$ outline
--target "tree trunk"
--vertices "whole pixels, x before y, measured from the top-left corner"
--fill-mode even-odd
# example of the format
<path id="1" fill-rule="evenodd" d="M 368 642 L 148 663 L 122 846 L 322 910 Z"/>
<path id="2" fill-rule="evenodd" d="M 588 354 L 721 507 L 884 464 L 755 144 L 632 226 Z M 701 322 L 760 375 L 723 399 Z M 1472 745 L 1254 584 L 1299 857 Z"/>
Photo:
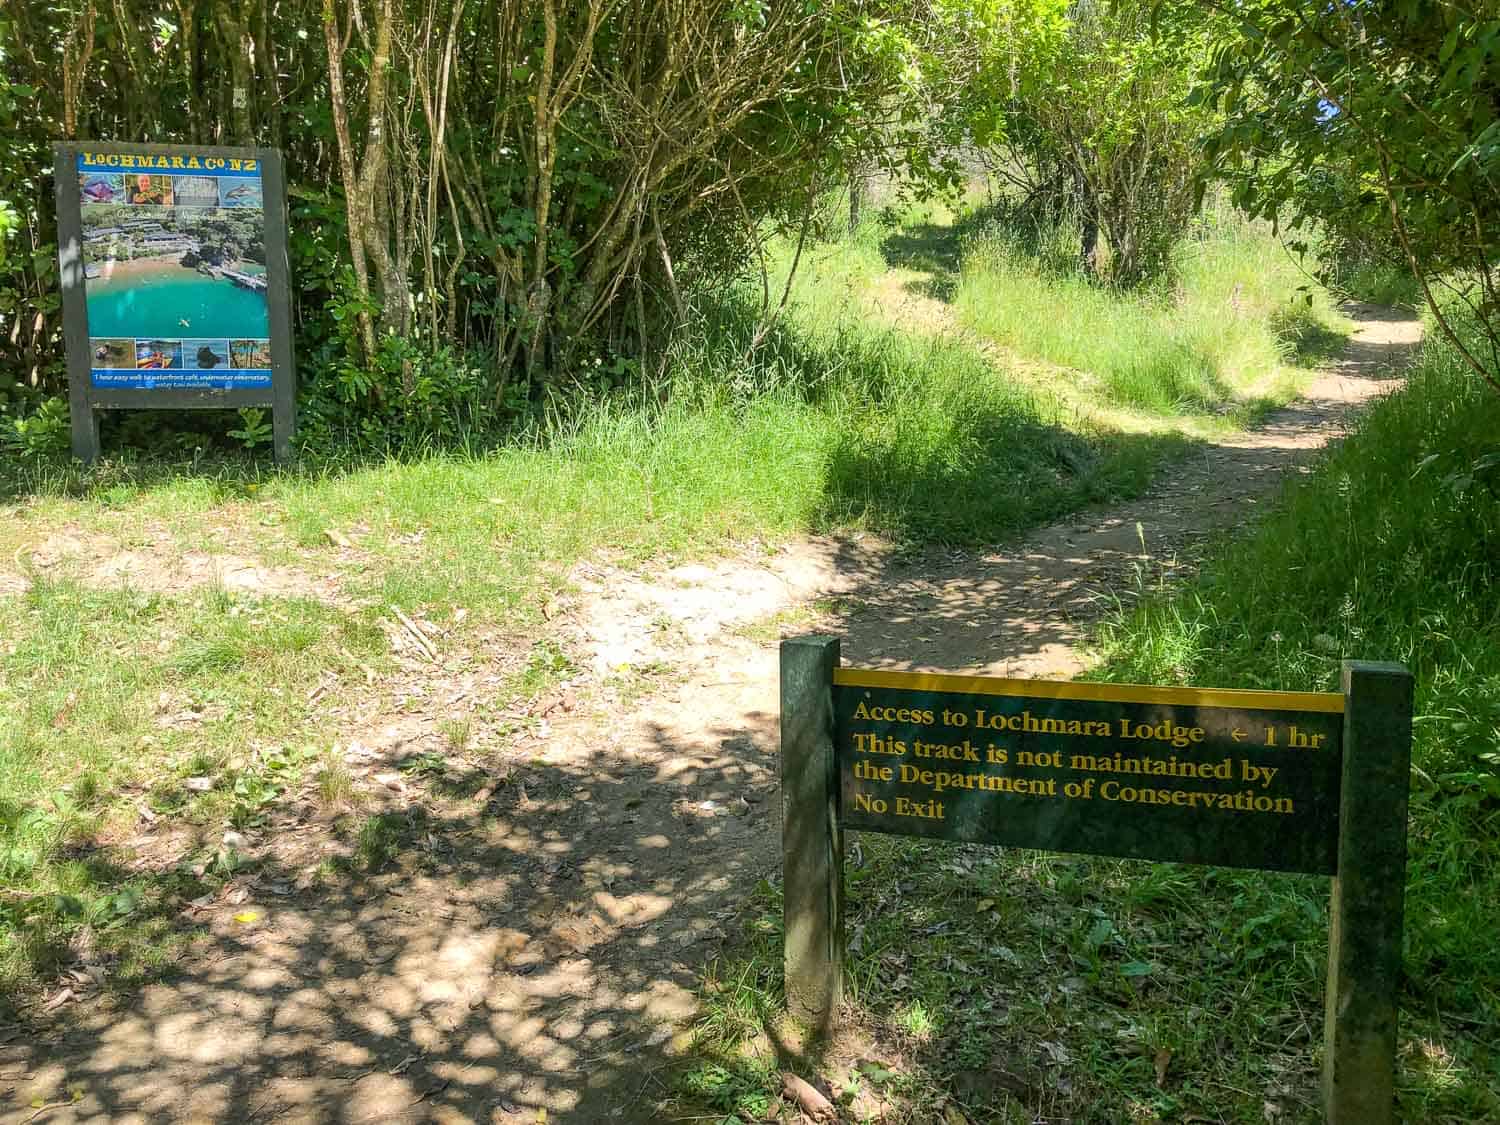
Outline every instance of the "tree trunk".
<path id="1" fill-rule="evenodd" d="M 357 295 L 360 305 L 357 316 L 361 345 L 367 362 L 376 351 L 373 326 L 368 307 L 370 296 L 363 221 L 364 209 L 359 203 L 361 185 L 355 163 L 343 78 L 342 63 L 347 42 L 340 35 L 335 12 L 335 0 L 323 0 L 323 23 L 327 50 L 331 111 L 334 123 L 345 195 L 346 213 L 349 225 L 348 234 Z"/>
<path id="2" fill-rule="evenodd" d="M 63 120 L 65 140 L 77 139 L 78 129 L 79 104 L 85 75 L 90 57 L 95 45 L 95 22 L 96 14 L 94 0 L 86 0 L 84 9 L 77 25 L 71 28 L 64 42 L 63 59 Z"/>
<path id="3" fill-rule="evenodd" d="M 252 67 L 254 44 L 250 34 L 249 21 L 245 14 L 237 11 L 233 0 L 216 0 L 215 16 L 225 54 L 229 56 L 231 81 L 230 100 L 233 143 L 246 147 L 254 145 L 254 130 L 251 100 L 253 78 Z"/>
<path id="4" fill-rule="evenodd" d="M 1080 221 L 1081 225 L 1080 248 L 1080 266 L 1087 278 L 1096 279 L 1099 275 L 1099 247 L 1100 225 L 1096 203 L 1091 194 L 1085 194 L 1080 201 Z"/>
<path id="5" fill-rule="evenodd" d="M 1080 242 L 1080 267 L 1085 276 L 1092 279 L 1098 278 L 1100 222 L 1098 198 L 1083 168 L 1085 156 L 1075 142 L 1072 171 L 1081 229 Z"/>
<path id="6" fill-rule="evenodd" d="M 186 95 L 186 124 L 190 143 L 203 143 L 205 113 L 202 108 L 202 92 L 198 66 L 199 48 L 196 4 L 195 0 L 177 0 L 176 5 L 179 29 L 178 61 Z"/>
<path id="7" fill-rule="evenodd" d="M 389 195 L 388 87 L 395 16 L 392 0 L 381 0 L 378 10 L 367 92 L 368 126 L 364 156 L 361 163 L 357 205 L 361 211 L 361 226 L 367 254 L 379 281 L 382 309 L 381 328 L 404 334 L 409 306 L 406 265 L 403 254 L 392 256 L 390 242 L 392 200 Z M 398 199 L 394 204 L 399 209 L 403 206 Z"/>

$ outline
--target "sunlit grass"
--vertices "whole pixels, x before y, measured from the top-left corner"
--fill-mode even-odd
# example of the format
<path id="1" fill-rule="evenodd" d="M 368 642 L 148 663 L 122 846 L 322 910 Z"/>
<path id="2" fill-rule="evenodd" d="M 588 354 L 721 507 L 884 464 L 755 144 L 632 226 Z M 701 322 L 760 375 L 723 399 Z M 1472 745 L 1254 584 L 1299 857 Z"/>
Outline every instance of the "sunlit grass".
<path id="1" fill-rule="evenodd" d="M 1248 422 L 1256 413 L 1294 398 L 1314 366 L 1339 350 L 1348 325 L 1270 233 L 1232 219 L 1205 228 L 1179 246 L 1177 275 L 1163 288 L 1127 294 L 1085 279 L 1076 268 L 1076 232 L 1066 226 L 1039 233 L 1042 253 L 1004 225 L 979 228 L 970 245 L 953 301 L 964 324 L 1003 345 L 1073 370 L 1077 378 L 1117 404 L 1158 414 L 1219 414 Z"/>

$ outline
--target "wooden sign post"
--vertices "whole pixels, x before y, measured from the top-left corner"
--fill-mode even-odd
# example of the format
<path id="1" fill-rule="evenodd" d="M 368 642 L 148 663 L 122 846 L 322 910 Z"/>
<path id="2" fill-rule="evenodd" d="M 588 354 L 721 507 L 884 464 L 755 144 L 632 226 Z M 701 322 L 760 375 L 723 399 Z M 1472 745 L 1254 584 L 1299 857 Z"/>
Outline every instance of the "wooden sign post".
<path id="1" fill-rule="evenodd" d="M 1347 661 L 1342 672 L 1345 713 L 1337 870 L 1332 886 L 1328 972 L 1325 997 L 1325 1048 L 1323 1083 L 1325 1114 L 1330 1123 L 1368 1122 L 1380 1125 L 1394 1120 L 1394 1066 L 1402 946 L 1413 695 L 1412 675 L 1401 665 Z"/>
<path id="2" fill-rule="evenodd" d="M 1394 1053 L 1403 912 L 1412 694 L 1411 675 L 1397 665 L 1345 662 L 1342 693 L 1297 693 L 1009 680 L 840 668 L 836 638 L 787 639 L 780 649 L 786 988 L 792 1013 L 826 1029 L 835 1020 L 843 991 L 842 830 L 847 828 L 975 843 L 1328 875 L 1333 881 L 1324 1071 L 1326 1119 L 1336 1125 L 1383 1125 L 1393 1120 Z"/>

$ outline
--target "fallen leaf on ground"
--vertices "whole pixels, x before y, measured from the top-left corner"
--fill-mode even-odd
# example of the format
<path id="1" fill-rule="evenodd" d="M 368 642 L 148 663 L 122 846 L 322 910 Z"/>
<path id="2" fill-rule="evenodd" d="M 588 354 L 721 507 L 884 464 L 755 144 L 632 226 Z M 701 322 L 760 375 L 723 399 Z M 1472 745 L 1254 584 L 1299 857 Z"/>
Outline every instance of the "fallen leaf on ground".
<path id="1" fill-rule="evenodd" d="M 74 991 L 70 988 L 64 988 L 47 1001 L 43 1008 L 43 1012 L 49 1012 L 76 998 Z"/>
<path id="2" fill-rule="evenodd" d="M 1067 1065 L 1071 1062 L 1071 1055 L 1065 1046 L 1059 1043 L 1043 1040 L 1038 1044 L 1049 1056 L 1054 1064 L 1062 1066 Z"/>
<path id="3" fill-rule="evenodd" d="M 803 1113 L 816 1122 L 835 1122 L 837 1118 L 837 1111 L 831 1102 L 808 1082 L 789 1072 L 784 1072 L 782 1077 L 783 1081 L 783 1095 L 796 1102 Z"/>
<path id="4" fill-rule="evenodd" d="M 68 693 L 63 705 L 54 715 L 52 719 L 52 726 L 57 729 L 63 729 L 66 725 L 69 718 L 77 702 L 77 691 Z"/>

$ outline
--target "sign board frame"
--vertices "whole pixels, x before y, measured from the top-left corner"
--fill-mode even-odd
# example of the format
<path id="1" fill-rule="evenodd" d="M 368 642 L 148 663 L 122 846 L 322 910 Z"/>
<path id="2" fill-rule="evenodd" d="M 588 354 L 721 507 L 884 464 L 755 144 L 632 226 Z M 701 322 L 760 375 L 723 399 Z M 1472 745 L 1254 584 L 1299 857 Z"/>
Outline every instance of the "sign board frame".
<path id="1" fill-rule="evenodd" d="M 1329 961 L 1326 988 L 1323 1101 L 1330 1125 L 1389 1125 L 1394 1122 L 1395 1056 L 1403 924 L 1413 695 L 1412 675 L 1401 665 L 1346 660 L 1339 695 L 1021 681 L 840 669 L 838 638 L 808 637 L 783 640 L 780 657 L 785 974 L 788 1008 L 825 1031 L 835 1022 L 843 997 L 844 932 L 843 829 L 848 826 L 902 834 L 1187 862 L 1228 863 L 1262 869 L 1310 871 L 1331 876 Z M 1302 747 L 1338 756 L 1330 770 L 1315 767 L 1313 781 L 1336 789 L 1313 801 L 1300 831 L 1312 845 L 1284 864 L 1267 850 L 1199 841 L 1185 849 L 1169 837 L 1144 845 L 1141 833 L 1114 833 L 1073 818 L 956 816 L 947 831 L 934 829 L 933 798 L 917 795 L 926 813 L 906 817 L 917 831 L 867 806 L 853 816 L 844 799 L 852 790 L 846 766 L 908 758 L 908 751 L 855 742 L 840 714 L 841 693 L 864 688 L 931 697 L 937 692 L 989 702 L 1011 699 L 1010 716 L 1036 708 L 1030 733 L 1041 736 L 1045 708 L 1062 698 L 1156 710 L 1168 743 L 1177 731 L 1201 731 L 1199 742 L 1212 751 L 1213 708 L 1235 715 L 1258 710 L 1281 717 L 1342 714 L 1337 746 Z M 953 770 L 955 787 L 970 800 L 976 775 L 997 773 L 985 767 L 979 747 L 958 751 L 948 723 L 946 759 L 980 766 Z M 896 706 L 887 698 L 872 721 L 938 728 L 937 715 L 918 705 Z M 1056 795 L 992 785 L 977 796 L 990 803 Z M 1258 828 L 1274 845 L 1279 809 L 1232 805 L 1234 814 L 1266 815 Z M 1108 724 L 1091 733 L 1119 745 L 1120 730 Z M 937 777 L 907 776 L 909 784 L 934 792 Z M 888 785 L 895 779 L 866 769 L 861 778 Z M 1176 788 L 1183 792 L 1212 789 L 1189 781 Z M 1028 719 L 1007 729 L 1024 737 Z M 1048 737 L 1072 737 L 1066 728 L 1053 728 Z"/>
<path id="2" fill-rule="evenodd" d="M 56 142 L 53 147 L 58 229 L 58 251 L 74 457 L 91 464 L 99 455 L 98 413 L 102 410 L 271 408 L 274 455 L 279 462 L 290 458 L 295 426 L 295 371 L 291 321 L 285 181 L 281 153 L 271 148 L 84 142 Z M 78 182 L 78 158 L 85 153 L 257 161 L 261 174 L 271 371 L 271 387 L 189 388 L 95 387 L 86 301 L 82 217 Z"/>

